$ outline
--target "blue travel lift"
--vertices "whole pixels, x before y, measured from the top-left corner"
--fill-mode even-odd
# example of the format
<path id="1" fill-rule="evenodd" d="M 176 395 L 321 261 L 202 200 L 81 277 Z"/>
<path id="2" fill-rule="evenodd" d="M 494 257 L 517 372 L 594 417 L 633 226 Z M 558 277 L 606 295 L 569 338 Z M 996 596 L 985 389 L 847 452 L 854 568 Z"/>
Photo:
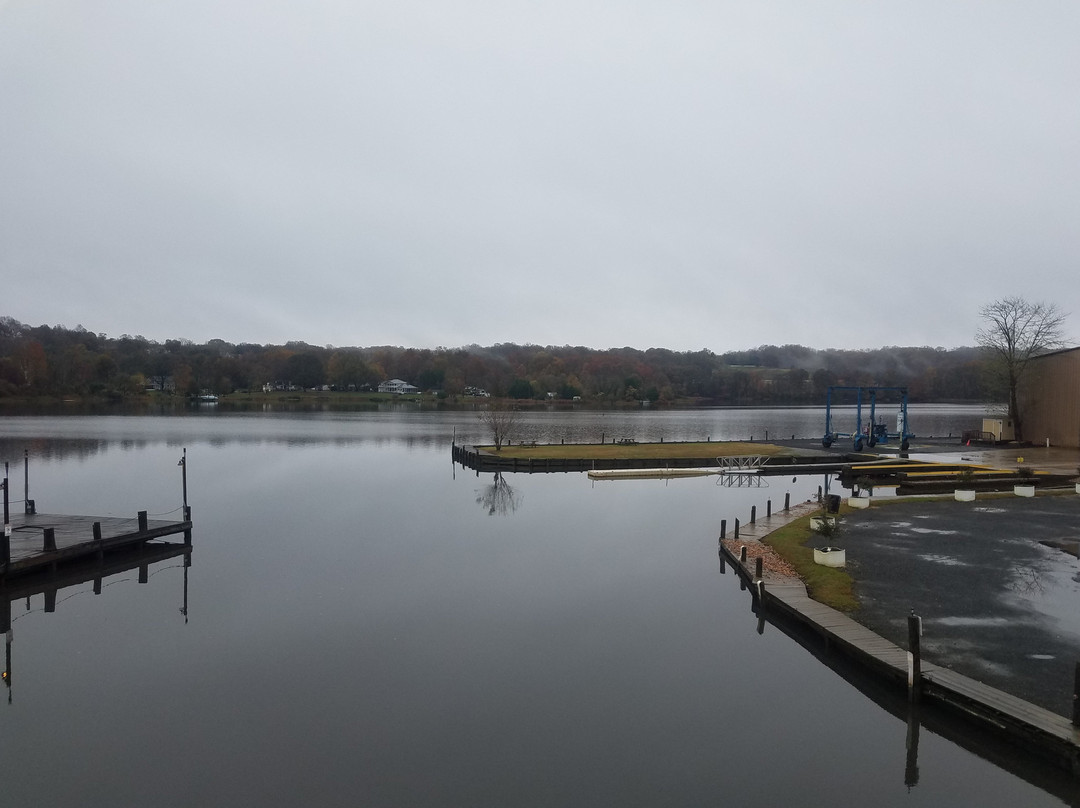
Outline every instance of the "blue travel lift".
<path id="1" fill-rule="evenodd" d="M 908 431 L 908 395 L 906 387 L 858 387 L 830 386 L 827 390 L 826 417 L 825 431 L 822 441 L 824 447 L 829 448 L 837 438 L 849 438 L 853 439 L 853 449 L 857 452 L 862 451 L 864 446 L 873 447 L 877 444 L 885 444 L 891 439 L 900 439 L 900 451 L 907 451 L 914 433 Z M 832 424 L 832 399 L 833 391 L 852 390 L 856 391 L 856 430 L 850 433 L 833 431 Z M 889 432 L 885 422 L 877 423 L 875 410 L 877 394 L 884 391 L 899 392 L 901 396 L 900 410 L 897 419 L 897 432 Z M 869 418 L 865 428 L 862 419 L 864 390 L 866 391 L 869 405 Z"/>

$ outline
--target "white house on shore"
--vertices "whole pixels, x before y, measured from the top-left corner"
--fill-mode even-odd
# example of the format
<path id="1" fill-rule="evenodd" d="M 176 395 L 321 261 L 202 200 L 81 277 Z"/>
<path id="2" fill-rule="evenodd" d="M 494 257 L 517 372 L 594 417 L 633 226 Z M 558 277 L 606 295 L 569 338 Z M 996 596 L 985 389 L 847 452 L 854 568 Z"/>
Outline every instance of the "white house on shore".
<path id="1" fill-rule="evenodd" d="M 396 378 L 379 383 L 378 392 L 382 393 L 403 394 L 414 394 L 420 392 L 418 388 L 402 380 Z"/>

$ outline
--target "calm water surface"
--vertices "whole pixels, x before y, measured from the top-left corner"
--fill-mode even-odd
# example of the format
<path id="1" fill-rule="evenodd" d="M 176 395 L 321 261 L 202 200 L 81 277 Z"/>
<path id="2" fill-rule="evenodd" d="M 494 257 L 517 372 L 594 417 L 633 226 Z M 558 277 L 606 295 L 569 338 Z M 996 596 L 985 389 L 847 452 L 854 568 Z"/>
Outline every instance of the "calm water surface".
<path id="1" fill-rule="evenodd" d="M 188 450 L 189 492 L 196 526 L 184 615 L 184 568 L 177 559 L 156 564 L 144 585 L 134 570 L 108 578 L 100 596 L 87 584 L 60 591 L 55 613 L 45 613 L 42 594 L 13 603 L 11 700 L 0 708 L 4 806 L 570 805 L 1059 805 L 1060 797 L 976 756 L 924 727 L 920 736 L 917 785 L 909 786 L 908 727 L 770 625 L 760 635 L 748 596 L 717 562 L 719 520 L 748 517 L 750 506 L 811 496 L 821 478 L 771 478 L 769 489 L 721 489 L 713 479 L 592 483 L 582 474 L 479 476 L 450 464 L 448 442 L 482 439 L 475 414 L 390 410 L 363 414 L 6 418 L 0 421 L 0 458 L 12 461 L 12 496 L 21 499 L 23 448 L 31 449 L 31 493 L 42 513 L 169 514 L 181 504 L 179 454 Z M 749 411 L 534 415 L 526 425 L 540 439 L 598 439 L 593 433 L 674 440 L 820 431 L 820 411 Z"/>

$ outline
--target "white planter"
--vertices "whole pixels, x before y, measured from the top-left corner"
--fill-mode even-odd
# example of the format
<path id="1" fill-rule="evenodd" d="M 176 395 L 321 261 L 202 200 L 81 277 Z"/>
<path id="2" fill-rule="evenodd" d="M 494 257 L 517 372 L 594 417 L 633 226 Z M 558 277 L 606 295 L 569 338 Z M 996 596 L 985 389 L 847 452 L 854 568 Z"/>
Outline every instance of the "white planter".
<path id="1" fill-rule="evenodd" d="M 850 497 L 848 500 L 848 505 L 853 508 L 860 509 L 865 509 L 869 507 L 871 500 L 869 496 L 861 496 L 857 497 Z"/>
<path id="2" fill-rule="evenodd" d="M 820 565 L 837 568 L 845 566 L 846 560 L 846 552 L 844 549 L 835 547 L 814 548 L 814 562 Z"/>
<path id="3" fill-rule="evenodd" d="M 1080 482 L 1076 482 L 1078 483 L 1075 483 L 1075 489 L 1076 493 L 1080 494 Z"/>
<path id="4" fill-rule="evenodd" d="M 1014 485 L 1014 495 L 1022 497 L 1035 497 L 1035 485 Z"/>
<path id="5" fill-rule="evenodd" d="M 976 493 L 974 490 L 966 489 L 956 489 L 954 492 L 954 497 L 956 501 L 968 502 L 976 500 Z"/>

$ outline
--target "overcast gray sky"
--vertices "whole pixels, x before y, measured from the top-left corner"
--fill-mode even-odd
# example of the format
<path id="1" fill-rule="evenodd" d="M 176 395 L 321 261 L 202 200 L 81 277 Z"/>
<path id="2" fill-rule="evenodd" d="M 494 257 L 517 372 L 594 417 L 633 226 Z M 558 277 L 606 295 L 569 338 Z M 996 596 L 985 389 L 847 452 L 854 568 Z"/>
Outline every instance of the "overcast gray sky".
<path id="1" fill-rule="evenodd" d="M 973 344 L 980 305 L 1007 294 L 1056 304 L 1066 313 L 1069 339 L 1080 337 L 1080 4 L 1073 2 L 693 2 L 317 0 L 6 0 L 0 7 L 0 313 L 17 319 L 149 338 L 432 347 L 504 342 L 724 350 L 795 342 L 818 348 Z"/>

